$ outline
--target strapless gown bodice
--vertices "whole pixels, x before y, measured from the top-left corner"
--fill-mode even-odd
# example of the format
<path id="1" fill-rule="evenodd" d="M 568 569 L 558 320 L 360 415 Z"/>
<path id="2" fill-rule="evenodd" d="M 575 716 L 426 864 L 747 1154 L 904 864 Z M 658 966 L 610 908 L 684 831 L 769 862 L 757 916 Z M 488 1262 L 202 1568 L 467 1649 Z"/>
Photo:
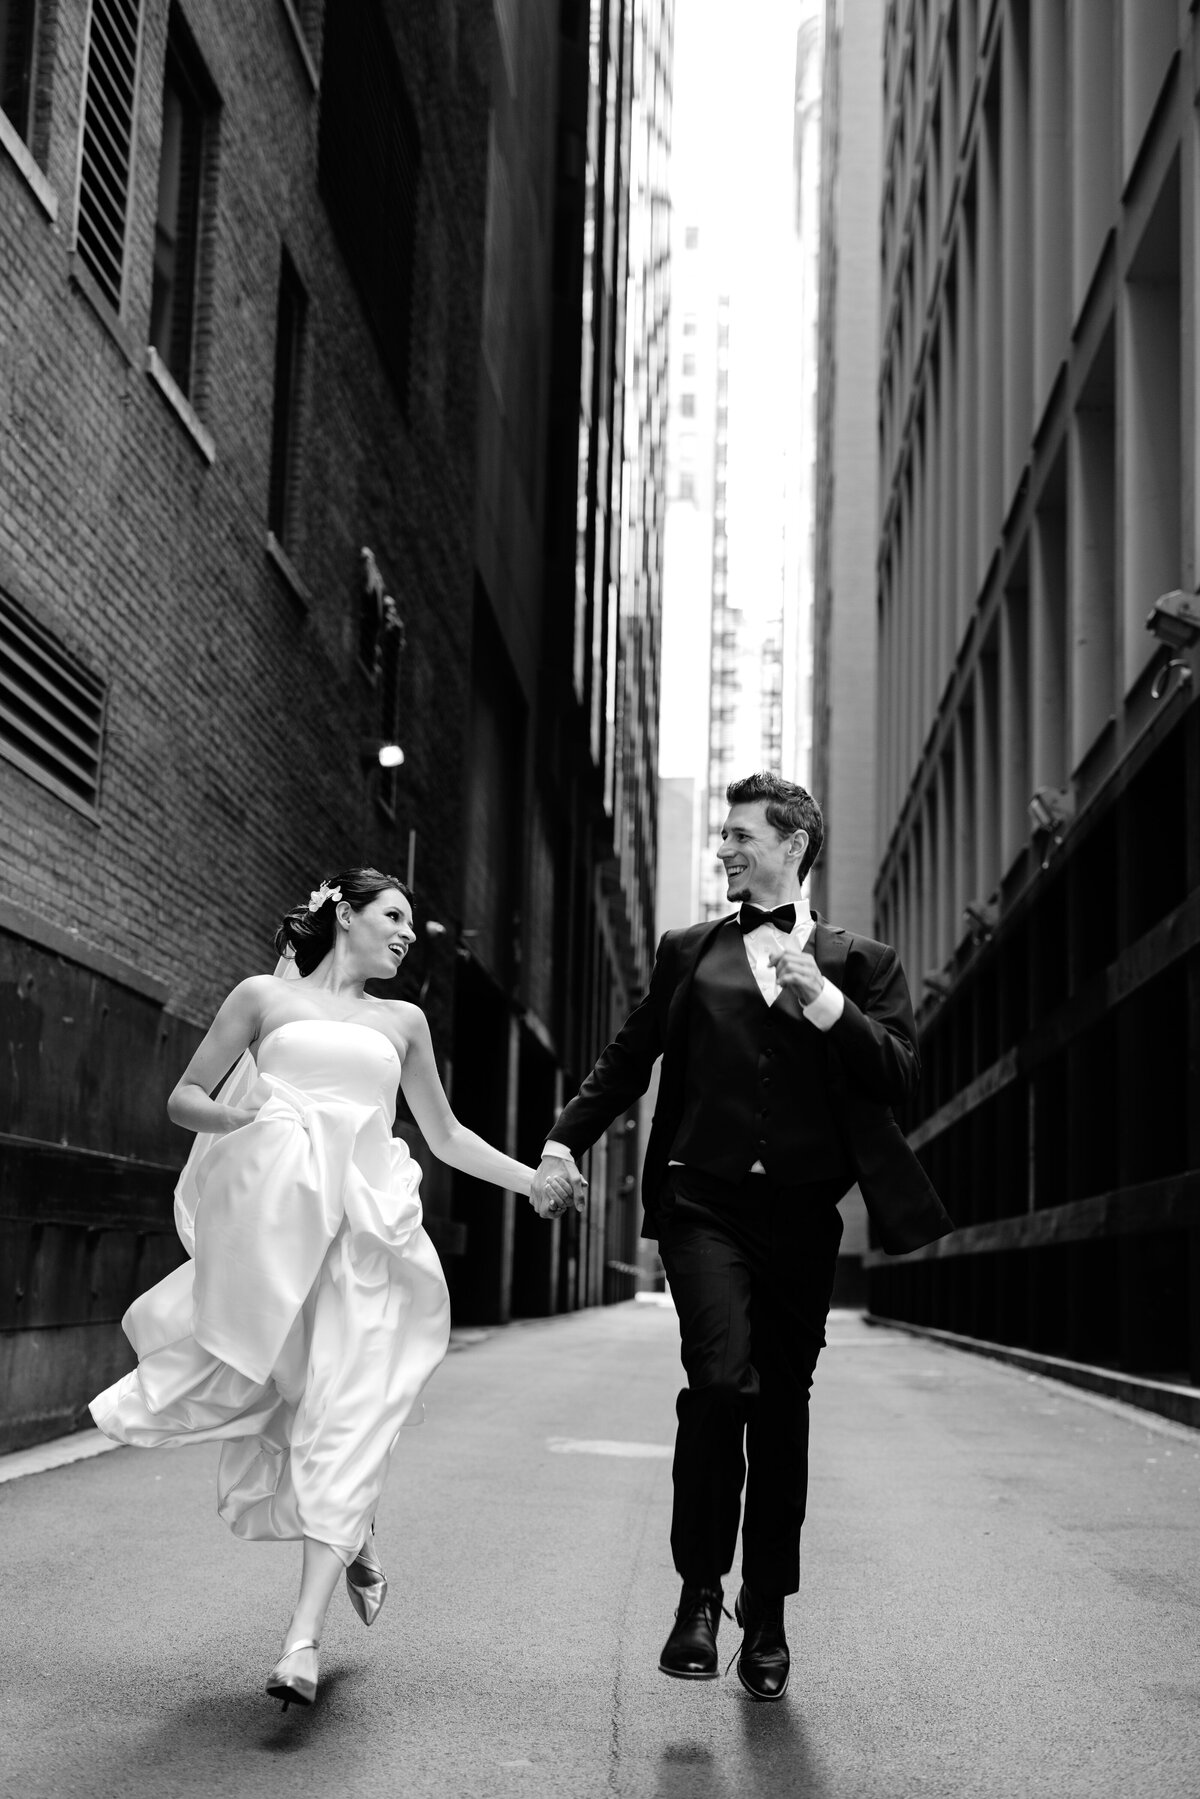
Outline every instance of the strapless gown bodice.
<path id="1" fill-rule="evenodd" d="M 352 1559 L 380 1488 L 396 1432 L 415 1410 L 422 1386 L 445 1353 L 449 1329 L 448 1293 L 436 1253 L 422 1228 L 419 1165 L 392 1131 L 402 1063 L 384 1033 L 352 1021 L 288 1021 L 269 1032 L 222 1089 L 222 1099 L 254 1112 L 253 1119 L 231 1133 L 198 1138 L 175 1191 L 175 1224 L 191 1259 L 132 1304 L 122 1324 L 139 1357 L 138 1369 L 92 1402 L 97 1424 L 119 1440 L 147 1445 L 217 1436 L 231 1438 L 222 1457 L 220 1510 L 240 1535 L 316 1536 Z"/>
<path id="2" fill-rule="evenodd" d="M 260 1042 L 256 1060 L 260 1083 L 281 1083 L 316 1099 L 336 1103 L 378 1106 L 390 1127 L 395 1115 L 397 1092 L 402 1063 L 394 1044 L 379 1029 L 352 1021 L 304 1019 L 287 1021 L 268 1032 Z"/>

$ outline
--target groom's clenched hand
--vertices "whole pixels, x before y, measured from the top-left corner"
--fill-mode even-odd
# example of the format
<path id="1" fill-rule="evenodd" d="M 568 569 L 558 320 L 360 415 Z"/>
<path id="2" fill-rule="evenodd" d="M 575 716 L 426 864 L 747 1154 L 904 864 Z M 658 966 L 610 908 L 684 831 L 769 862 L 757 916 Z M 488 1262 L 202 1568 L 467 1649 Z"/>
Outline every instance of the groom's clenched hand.
<path id="1" fill-rule="evenodd" d="M 544 1155 L 535 1174 L 530 1193 L 530 1201 L 539 1217 L 545 1219 L 561 1215 L 572 1203 L 580 1214 L 585 1210 L 587 1184 L 570 1156 Z"/>
<path id="2" fill-rule="evenodd" d="M 767 958 L 774 967 L 777 979 L 782 987 L 791 988 L 796 994 L 802 1006 L 811 1004 L 821 993 L 824 986 L 824 978 L 814 958 L 808 951 L 785 946 L 773 951 Z"/>

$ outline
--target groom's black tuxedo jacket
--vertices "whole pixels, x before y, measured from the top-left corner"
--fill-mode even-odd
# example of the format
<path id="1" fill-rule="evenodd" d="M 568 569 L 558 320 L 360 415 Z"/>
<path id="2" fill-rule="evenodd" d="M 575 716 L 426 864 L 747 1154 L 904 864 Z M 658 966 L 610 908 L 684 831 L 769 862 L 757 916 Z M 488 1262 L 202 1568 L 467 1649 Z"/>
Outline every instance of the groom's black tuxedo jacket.
<path id="1" fill-rule="evenodd" d="M 905 977 L 894 949 L 818 921 L 807 946 L 823 975 L 841 989 L 845 1000 L 842 1016 L 828 1032 L 820 1032 L 795 1009 L 793 1028 L 810 1034 L 820 1050 L 815 1065 L 848 1162 L 860 1186 L 878 1242 L 887 1253 L 902 1254 L 947 1234 L 954 1227 L 923 1169 L 896 1124 L 890 1107 L 913 1093 L 920 1073 L 915 1025 Z M 548 1134 L 578 1156 L 647 1089 L 655 1060 L 662 1055 L 660 1088 L 643 1170 L 644 1236 L 658 1236 L 660 1194 L 684 1111 L 689 1045 L 689 1011 L 696 968 L 722 929 L 731 927 L 729 918 L 666 932 L 659 945 L 648 990 Z"/>

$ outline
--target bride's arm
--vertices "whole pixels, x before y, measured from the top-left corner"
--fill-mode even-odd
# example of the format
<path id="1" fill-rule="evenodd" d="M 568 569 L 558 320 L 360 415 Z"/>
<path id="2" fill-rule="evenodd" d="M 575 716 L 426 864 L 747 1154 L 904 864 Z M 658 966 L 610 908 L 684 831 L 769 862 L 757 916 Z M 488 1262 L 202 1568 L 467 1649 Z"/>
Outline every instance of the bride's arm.
<path id="1" fill-rule="evenodd" d="M 243 981 L 224 1000 L 210 1027 L 167 1101 L 168 1115 L 175 1124 L 194 1132 L 225 1134 L 252 1120 L 254 1110 L 226 1105 L 208 1095 L 258 1034 L 262 1015 L 263 981 L 272 977 L 255 976 Z"/>
<path id="2" fill-rule="evenodd" d="M 463 1173 L 528 1196 L 535 1170 L 496 1149 L 458 1121 L 452 1112 L 438 1074 L 428 1025 L 423 1013 L 413 1006 L 405 1023 L 408 1042 L 403 1064 L 401 1084 L 417 1126 L 437 1158 Z"/>

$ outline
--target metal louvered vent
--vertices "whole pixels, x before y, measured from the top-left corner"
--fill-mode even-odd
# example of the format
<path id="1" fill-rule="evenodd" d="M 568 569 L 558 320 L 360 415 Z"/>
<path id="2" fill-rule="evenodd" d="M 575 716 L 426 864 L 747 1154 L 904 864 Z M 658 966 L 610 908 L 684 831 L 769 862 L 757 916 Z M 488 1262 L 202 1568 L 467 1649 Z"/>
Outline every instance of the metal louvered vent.
<path id="1" fill-rule="evenodd" d="M 130 177 L 140 22 L 140 0 L 93 0 L 88 52 L 77 225 L 77 247 L 80 257 L 114 310 L 120 309 Z"/>
<path id="2" fill-rule="evenodd" d="M 0 589 L 0 753 L 63 797 L 91 809 L 98 803 L 105 696 L 105 686 Z"/>

